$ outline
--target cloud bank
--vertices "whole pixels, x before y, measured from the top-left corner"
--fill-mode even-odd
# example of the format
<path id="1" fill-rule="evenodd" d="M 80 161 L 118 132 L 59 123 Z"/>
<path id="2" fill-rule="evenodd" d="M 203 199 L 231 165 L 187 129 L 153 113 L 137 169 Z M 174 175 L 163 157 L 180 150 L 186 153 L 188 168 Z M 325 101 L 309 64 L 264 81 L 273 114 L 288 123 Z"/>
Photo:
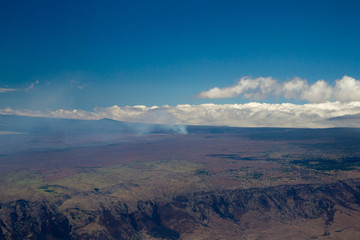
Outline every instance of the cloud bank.
<path id="1" fill-rule="evenodd" d="M 15 110 L 10 108 L 0 109 L 0 114 L 33 116 L 59 118 L 84 119 L 90 119 L 94 120 L 99 119 L 106 118 L 123 121 L 161 124 L 184 125 L 206 125 L 244 127 L 292 127 L 315 128 L 340 127 L 360 127 L 360 101 L 345 102 L 335 101 L 337 102 L 315 103 L 302 105 L 289 103 L 275 104 L 252 102 L 245 104 L 203 104 L 199 105 L 155 106 L 150 107 L 142 106 L 128 106 L 122 107 L 116 106 L 101 108 L 96 108 L 92 111 L 76 110 L 59 110 L 46 112 L 34 111 L 25 111 Z"/>
<path id="2" fill-rule="evenodd" d="M 306 80 L 299 78 L 295 78 L 287 82 L 281 83 L 270 77 L 264 77 L 254 78 L 244 77 L 232 86 L 221 88 L 215 87 L 207 91 L 201 92 L 198 96 L 199 98 L 212 99 L 227 98 L 242 97 L 248 99 L 255 100 L 264 99 L 270 96 L 279 98 L 280 97 L 287 99 L 305 100 L 311 103 L 324 103 L 328 101 L 338 101 L 343 102 L 360 101 L 360 81 L 348 76 L 344 76 L 343 78 L 335 81 L 335 85 L 333 87 L 323 80 L 319 80 L 310 86 Z"/>

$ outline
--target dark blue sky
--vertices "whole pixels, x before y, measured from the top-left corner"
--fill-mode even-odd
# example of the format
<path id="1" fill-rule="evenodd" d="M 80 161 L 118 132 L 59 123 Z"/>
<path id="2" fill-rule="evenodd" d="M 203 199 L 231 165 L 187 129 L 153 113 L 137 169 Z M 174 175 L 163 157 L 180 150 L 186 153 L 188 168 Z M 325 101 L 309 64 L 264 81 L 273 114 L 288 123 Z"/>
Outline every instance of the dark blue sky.
<path id="1" fill-rule="evenodd" d="M 243 76 L 271 76 L 281 81 L 286 81 L 296 76 L 307 79 L 310 83 L 323 78 L 330 84 L 345 75 L 360 79 L 360 1 L 218 1 L 54 1 L 9 1 L 1 0 L 0 5 L 0 88 L 12 88 L 18 91 L 0 93 L 0 108 L 43 109 L 72 108 L 91 109 L 96 106 L 155 105 L 198 104 L 207 102 L 222 103 L 243 103 L 249 101 L 241 98 L 216 100 L 196 99 L 195 95 L 216 86 L 222 87 L 230 85 Z M 33 88 L 25 89 L 37 81 Z"/>

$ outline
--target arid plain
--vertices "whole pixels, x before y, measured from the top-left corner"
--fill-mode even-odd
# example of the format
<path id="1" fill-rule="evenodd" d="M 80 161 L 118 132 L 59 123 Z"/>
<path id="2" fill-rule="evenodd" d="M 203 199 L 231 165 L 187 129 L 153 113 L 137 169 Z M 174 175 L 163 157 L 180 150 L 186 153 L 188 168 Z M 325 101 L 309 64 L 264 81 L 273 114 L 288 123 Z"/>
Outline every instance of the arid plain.
<path id="1" fill-rule="evenodd" d="M 1 118 L 3 133 L 0 137 L 0 170 L 1 174 L 0 199 L 0 239 L 231 239 L 345 239 L 360 235 L 360 229 L 356 223 L 360 220 L 360 130 L 347 128 L 327 129 L 241 128 L 197 126 L 170 126 L 131 124 L 109 120 L 89 121 L 57 119 L 26 118 L 11 116 Z M 25 126 L 22 122 L 32 123 Z"/>

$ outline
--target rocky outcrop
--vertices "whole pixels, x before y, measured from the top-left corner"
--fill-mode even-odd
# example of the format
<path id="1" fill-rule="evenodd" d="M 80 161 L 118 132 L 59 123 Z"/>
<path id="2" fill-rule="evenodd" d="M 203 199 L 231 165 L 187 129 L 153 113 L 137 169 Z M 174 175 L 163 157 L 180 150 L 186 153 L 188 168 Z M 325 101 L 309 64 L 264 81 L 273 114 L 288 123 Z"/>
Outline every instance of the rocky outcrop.
<path id="1" fill-rule="evenodd" d="M 50 208 L 46 203 L 32 202 L 21 200 L 5 204 L 0 205 L 0 239 L 50 239 L 48 238 L 57 239 L 70 239 L 71 227 L 67 218 L 63 215 Z"/>
<path id="2" fill-rule="evenodd" d="M 196 226 L 208 227 L 208 223 L 212 221 L 212 216 L 231 222 L 244 229 L 253 227 L 262 222 L 280 221 L 284 222 L 296 219 L 305 219 L 310 221 L 316 219 L 323 219 L 325 227 L 332 224 L 335 212 L 344 209 L 358 213 L 360 209 L 360 181 L 350 181 L 344 182 L 341 181 L 329 184 L 287 185 L 267 188 L 243 189 L 193 193 L 176 197 L 169 201 L 138 201 L 135 207 L 130 210 L 126 203 L 119 201 L 105 206 L 100 204 L 98 209 L 92 211 L 76 208 L 69 208 L 60 211 L 58 207 L 49 203 L 32 202 L 21 200 L 0 205 L 0 239 L 141 239 L 145 236 L 161 239 L 179 239 L 183 233 L 188 232 Z"/>

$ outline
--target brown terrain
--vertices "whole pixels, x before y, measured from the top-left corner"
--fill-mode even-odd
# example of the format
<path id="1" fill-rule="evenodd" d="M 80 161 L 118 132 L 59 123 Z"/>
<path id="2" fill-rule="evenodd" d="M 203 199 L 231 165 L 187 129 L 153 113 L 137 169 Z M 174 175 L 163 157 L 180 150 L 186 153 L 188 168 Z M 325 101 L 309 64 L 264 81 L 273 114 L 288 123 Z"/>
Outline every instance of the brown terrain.
<path id="1" fill-rule="evenodd" d="M 360 129 L 294 129 L 272 128 L 243 128 L 188 126 L 186 134 L 183 128 L 169 126 L 130 124 L 107 120 L 92 121 L 43 119 L 8 116 L 0 117 L 0 239 L 360 239 L 360 228 L 357 223 L 360 219 Z"/>

